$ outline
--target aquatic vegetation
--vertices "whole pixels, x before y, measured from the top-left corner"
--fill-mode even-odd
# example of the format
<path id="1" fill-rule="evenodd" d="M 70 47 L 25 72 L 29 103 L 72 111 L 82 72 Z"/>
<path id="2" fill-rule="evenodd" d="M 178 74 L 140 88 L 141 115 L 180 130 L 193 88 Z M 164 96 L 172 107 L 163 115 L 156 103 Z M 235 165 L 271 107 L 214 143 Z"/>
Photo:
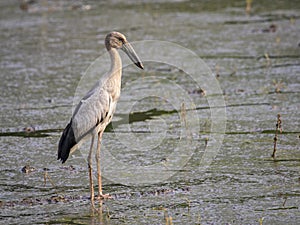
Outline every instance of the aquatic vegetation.
<path id="1" fill-rule="evenodd" d="M 37 170 L 33 167 L 29 165 L 25 165 L 21 170 L 22 172 L 27 174 L 33 172 Z"/>
<path id="2" fill-rule="evenodd" d="M 276 93 L 280 93 L 285 86 L 285 84 L 281 81 L 283 80 L 273 80 L 273 84 L 275 88 L 275 91 Z"/>

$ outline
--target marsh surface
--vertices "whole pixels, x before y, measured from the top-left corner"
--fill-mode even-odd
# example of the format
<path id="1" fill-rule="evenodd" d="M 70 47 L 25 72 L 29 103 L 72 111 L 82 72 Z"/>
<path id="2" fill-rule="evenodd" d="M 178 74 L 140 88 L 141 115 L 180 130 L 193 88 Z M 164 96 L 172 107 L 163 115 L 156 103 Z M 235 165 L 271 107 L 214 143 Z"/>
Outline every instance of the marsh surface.
<path id="1" fill-rule="evenodd" d="M 300 220 L 300 137 L 300 3 L 295 1 L 255 1 L 250 16 L 245 13 L 245 1 L 169 1 L 150 1 L 122 3 L 118 1 L 107 2 L 79 1 L 41 1 L 32 4 L 20 6 L 18 1 L 4 1 L 0 3 L 1 110 L 0 133 L 0 218 L 1 224 L 122 224 L 165 224 L 167 219 L 171 217 L 174 224 L 259 224 L 259 220 L 263 220 L 263 224 L 298 224 Z M 124 67 L 121 98 L 112 125 L 105 132 L 103 142 L 103 153 L 107 152 L 124 167 L 113 164 L 103 155 L 104 191 L 113 195 L 116 199 L 103 202 L 103 215 L 91 215 L 88 197 L 89 193 L 87 167 L 85 157 L 88 142 L 63 165 L 56 160 L 57 146 L 61 133 L 71 116 L 73 102 L 77 102 L 98 76 L 84 77 L 86 69 L 100 56 L 107 60 L 103 41 L 106 34 L 114 29 L 126 34 L 129 41 L 138 42 L 149 40 L 169 41 L 190 50 L 207 64 L 213 73 L 205 72 L 214 78 L 222 93 L 212 93 L 209 86 L 177 67 L 153 60 L 144 61 L 145 70 L 141 71 L 132 65 Z M 143 59 L 156 54 L 167 55 L 163 48 L 157 50 L 142 44 L 137 46 L 137 54 Z M 281 115 L 283 132 L 278 135 L 276 160 L 271 159 L 277 114 Z M 226 131 L 213 126 L 219 118 L 226 119 Z M 185 58 L 181 61 L 194 69 L 193 61 Z M 174 49 L 173 56 L 180 61 L 180 51 Z M 225 105 L 212 105 L 221 98 Z M 204 153 L 212 150 L 212 158 Z M 104 64 L 103 71 L 108 70 L 110 66 Z"/>

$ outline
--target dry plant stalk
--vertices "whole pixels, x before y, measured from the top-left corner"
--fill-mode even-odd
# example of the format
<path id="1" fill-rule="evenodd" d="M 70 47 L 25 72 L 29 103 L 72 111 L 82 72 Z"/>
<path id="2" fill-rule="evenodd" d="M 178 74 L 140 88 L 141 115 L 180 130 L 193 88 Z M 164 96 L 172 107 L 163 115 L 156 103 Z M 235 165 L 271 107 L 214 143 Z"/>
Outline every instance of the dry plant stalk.
<path id="1" fill-rule="evenodd" d="M 44 171 L 44 185 L 45 187 L 47 183 L 47 179 L 49 181 L 52 186 L 52 188 L 56 189 L 55 190 L 55 192 L 59 197 L 59 194 L 56 188 L 56 186 L 52 179 L 50 177 L 46 168 Z"/>
<path id="2" fill-rule="evenodd" d="M 266 67 L 270 67 L 271 63 L 271 61 L 268 53 L 265 53 L 264 56 L 266 60 Z"/>
<path id="3" fill-rule="evenodd" d="M 259 219 L 259 225 L 263 225 L 263 223 L 264 217 L 263 217 Z"/>
<path id="4" fill-rule="evenodd" d="M 252 5 L 253 0 L 246 0 L 246 9 L 245 10 L 248 15 L 251 13 Z"/>
<path id="5" fill-rule="evenodd" d="M 187 113 L 186 110 L 185 104 L 186 103 L 182 102 L 180 111 L 181 119 L 181 120 L 184 124 L 187 134 L 187 139 L 190 140 L 191 140 L 192 136 L 192 134 L 188 126 L 186 118 Z"/>
<path id="6" fill-rule="evenodd" d="M 281 134 L 282 133 L 282 129 L 281 124 L 282 122 L 280 117 L 282 116 L 279 114 L 277 116 L 277 120 L 275 133 L 274 142 L 274 148 L 272 156 L 273 159 L 275 159 L 277 147 L 278 134 L 279 130 Z"/>

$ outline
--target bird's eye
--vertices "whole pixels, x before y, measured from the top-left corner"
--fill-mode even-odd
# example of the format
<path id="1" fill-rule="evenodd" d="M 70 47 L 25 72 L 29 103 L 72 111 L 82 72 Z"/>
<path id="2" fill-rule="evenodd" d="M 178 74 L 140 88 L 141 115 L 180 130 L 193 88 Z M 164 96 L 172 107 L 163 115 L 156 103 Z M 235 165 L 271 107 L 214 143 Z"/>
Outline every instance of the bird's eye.
<path id="1" fill-rule="evenodd" d="M 118 37 L 118 40 L 123 43 L 124 43 L 124 39 L 122 37 Z"/>

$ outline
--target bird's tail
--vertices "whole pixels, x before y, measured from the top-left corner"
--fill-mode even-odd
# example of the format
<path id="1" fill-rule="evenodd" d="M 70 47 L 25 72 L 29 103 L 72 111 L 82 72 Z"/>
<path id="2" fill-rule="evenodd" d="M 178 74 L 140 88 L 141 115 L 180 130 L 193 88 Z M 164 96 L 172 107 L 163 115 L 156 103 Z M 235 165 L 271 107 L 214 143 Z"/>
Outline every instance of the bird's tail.
<path id="1" fill-rule="evenodd" d="M 71 120 L 64 130 L 60 139 L 58 147 L 58 157 L 57 159 L 62 161 L 63 164 L 68 158 L 70 153 L 71 148 L 75 145 L 76 145 L 76 142 L 73 129 L 72 128 L 72 120 Z"/>

